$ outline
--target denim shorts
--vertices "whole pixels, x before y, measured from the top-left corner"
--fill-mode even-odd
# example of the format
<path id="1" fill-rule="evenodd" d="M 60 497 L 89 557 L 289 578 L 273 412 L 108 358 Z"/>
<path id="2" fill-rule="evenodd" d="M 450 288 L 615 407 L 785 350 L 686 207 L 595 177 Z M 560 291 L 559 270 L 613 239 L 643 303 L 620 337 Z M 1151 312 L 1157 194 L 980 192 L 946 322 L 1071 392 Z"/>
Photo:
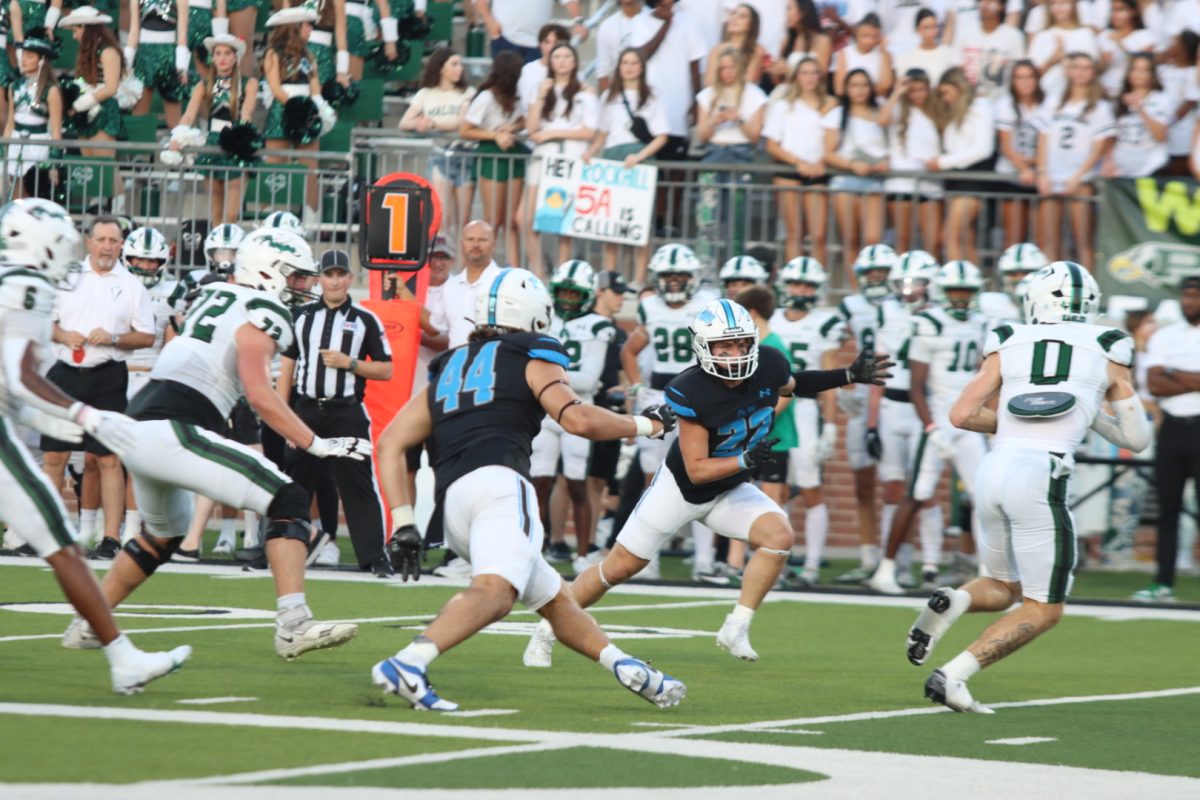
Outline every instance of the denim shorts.
<path id="1" fill-rule="evenodd" d="M 864 193 L 882 193 L 884 189 L 884 182 L 882 178 L 853 175 L 835 175 L 830 183 L 830 191 L 850 191 Z"/>
<path id="2" fill-rule="evenodd" d="M 453 187 L 458 188 L 473 182 L 472 173 L 474 162 L 474 152 L 466 149 L 446 148 L 439 147 L 432 150 L 428 158 L 428 166 L 434 179 L 448 181 Z"/>

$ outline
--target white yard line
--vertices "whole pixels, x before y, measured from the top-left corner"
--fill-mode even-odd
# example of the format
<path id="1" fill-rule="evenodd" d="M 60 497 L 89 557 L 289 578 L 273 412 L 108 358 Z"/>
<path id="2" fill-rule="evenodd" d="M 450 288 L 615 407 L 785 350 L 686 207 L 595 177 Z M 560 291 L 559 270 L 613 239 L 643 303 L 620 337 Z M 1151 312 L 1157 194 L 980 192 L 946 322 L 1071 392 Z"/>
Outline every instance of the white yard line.
<path id="1" fill-rule="evenodd" d="M 985 744 L 996 745 L 1021 746 L 1025 745 L 1043 743 L 1058 741 L 1056 737 L 1016 737 L 1000 739 L 988 740 L 984 742 Z"/>
<path id="2" fill-rule="evenodd" d="M 228 696 L 226 697 L 216 697 L 202 698 L 182 699 L 175 701 L 177 704 L 192 705 L 208 705 L 257 701 L 258 697 L 246 697 Z"/>

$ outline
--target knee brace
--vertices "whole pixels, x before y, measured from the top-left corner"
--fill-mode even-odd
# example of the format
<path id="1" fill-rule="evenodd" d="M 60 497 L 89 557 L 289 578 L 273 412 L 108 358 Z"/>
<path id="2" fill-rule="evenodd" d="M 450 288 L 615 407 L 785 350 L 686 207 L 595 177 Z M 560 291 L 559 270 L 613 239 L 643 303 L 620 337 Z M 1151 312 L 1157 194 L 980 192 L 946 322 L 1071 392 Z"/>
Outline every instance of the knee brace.
<path id="1" fill-rule="evenodd" d="M 267 517 L 273 524 L 279 521 L 301 521 L 307 525 L 309 521 L 310 497 L 307 491 L 295 483 L 287 483 L 276 494 L 267 509 Z"/>
<path id="2" fill-rule="evenodd" d="M 168 562 L 173 554 L 181 546 L 182 538 L 173 538 L 165 540 L 156 540 L 152 543 L 141 536 L 135 536 L 124 545 L 123 549 L 147 577 L 151 576 L 159 566 Z"/>
<path id="3" fill-rule="evenodd" d="M 266 527 L 265 540 L 269 542 L 274 539 L 287 539 L 299 541 L 307 546 L 309 542 L 309 521 L 285 520 L 274 520 Z"/>

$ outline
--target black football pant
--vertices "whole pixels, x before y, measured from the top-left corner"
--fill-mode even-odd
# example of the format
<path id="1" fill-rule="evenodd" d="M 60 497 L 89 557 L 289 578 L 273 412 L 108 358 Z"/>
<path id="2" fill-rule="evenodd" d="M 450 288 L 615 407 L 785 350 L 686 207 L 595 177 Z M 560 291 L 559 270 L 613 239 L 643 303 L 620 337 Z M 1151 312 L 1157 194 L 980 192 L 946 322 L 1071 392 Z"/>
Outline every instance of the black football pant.
<path id="1" fill-rule="evenodd" d="M 1156 443 L 1155 472 L 1160 509 L 1156 550 L 1157 562 L 1156 582 L 1171 587 L 1175 582 L 1179 521 L 1183 508 L 1184 491 L 1189 478 L 1196 482 L 1196 486 L 1200 490 L 1200 417 L 1174 417 L 1164 414 Z"/>

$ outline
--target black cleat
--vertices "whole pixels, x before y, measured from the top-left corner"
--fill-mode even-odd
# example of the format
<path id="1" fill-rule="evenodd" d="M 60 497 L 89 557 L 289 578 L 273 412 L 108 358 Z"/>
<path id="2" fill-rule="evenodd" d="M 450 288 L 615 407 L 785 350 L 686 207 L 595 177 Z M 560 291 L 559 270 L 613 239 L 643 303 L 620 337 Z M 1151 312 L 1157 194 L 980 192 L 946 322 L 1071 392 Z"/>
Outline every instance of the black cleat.
<path id="1" fill-rule="evenodd" d="M 121 546 L 119 541 L 111 537 L 104 537 L 97 547 L 88 554 L 90 558 L 101 560 L 113 560 L 119 551 Z"/>
<path id="2" fill-rule="evenodd" d="M 936 613 L 943 613 L 950 608 L 951 602 L 950 598 L 943 590 L 938 590 L 932 594 L 928 602 L 928 607 Z"/>
<path id="3" fill-rule="evenodd" d="M 907 657 L 911 664 L 918 666 L 922 665 L 927 658 L 930 640 L 929 635 L 922 631 L 918 630 L 912 630 L 909 635 L 909 645 L 907 649 Z"/>

